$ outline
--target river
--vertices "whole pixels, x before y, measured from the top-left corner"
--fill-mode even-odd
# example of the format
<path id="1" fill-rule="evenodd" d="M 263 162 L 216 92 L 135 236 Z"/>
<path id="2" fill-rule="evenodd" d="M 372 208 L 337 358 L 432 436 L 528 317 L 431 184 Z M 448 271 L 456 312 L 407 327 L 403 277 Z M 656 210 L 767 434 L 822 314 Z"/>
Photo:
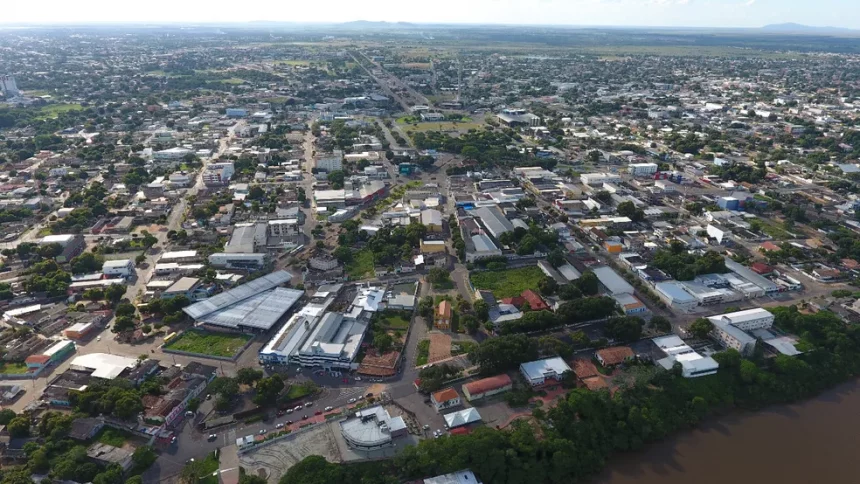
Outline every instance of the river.
<path id="1" fill-rule="evenodd" d="M 759 484 L 767 483 L 794 484 L 826 483 L 835 484 L 860 482 L 860 456 L 857 443 L 860 436 L 860 380 L 832 390 L 816 398 L 799 404 L 773 407 L 761 411 L 733 415 L 712 420 L 691 431 L 687 431 L 638 452 L 621 455 L 611 460 L 606 470 L 594 482 L 600 484 Z"/>

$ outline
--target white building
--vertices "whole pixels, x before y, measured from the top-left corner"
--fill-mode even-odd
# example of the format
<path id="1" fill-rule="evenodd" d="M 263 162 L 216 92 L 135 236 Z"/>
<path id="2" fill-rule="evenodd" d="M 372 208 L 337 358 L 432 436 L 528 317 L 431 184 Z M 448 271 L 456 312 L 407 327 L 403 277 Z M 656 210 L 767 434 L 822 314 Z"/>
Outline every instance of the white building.
<path id="1" fill-rule="evenodd" d="M 124 260 L 113 260 L 105 261 L 102 268 L 102 273 L 107 276 L 119 276 L 128 278 L 135 274 L 135 263 L 130 259 L 126 259 Z"/>
<path id="2" fill-rule="evenodd" d="M 337 156 L 332 157 L 319 159 L 316 163 L 316 169 L 328 172 L 339 171 L 343 169 L 342 161 L 341 157 Z"/>
<path id="3" fill-rule="evenodd" d="M 394 446 L 393 440 L 398 437 L 406 436 L 408 432 L 406 424 L 401 416 L 393 417 L 380 405 L 372 407 L 361 409 L 351 417 L 340 422 L 341 433 L 348 446 L 354 449 L 369 451 Z"/>
<path id="4" fill-rule="evenodd" d="M 195 153 L 192 150 L 184 148 L 179 147 L 175 147 L 164 150 L 158 151 L 153 153 L 153 159 L 157 161 L 179 161 L 183 159 L 186 155 Z"/>
<path id="5" fill-rule="evenodd" d="M 718 362 L 711 357 L 704 357 L 695 352 L 692 348 L 685 343 L 676 335 L 655 338 L 652 340 L 667 356 L 655 362 L 666 370 L 672 370 L 677 362 L 682 368 L 682 376 L 686 378 L 691 378 L 714 374 L 716 373 L 719 367 Z"/>
<path id="6" fill-rule="evenodd" d="M 755 347 L 756 339 L 746 332 L 755 330 L 768 329 L 773 325 L 774 315 L 766 310 L 759 308 L 708 317 L 714 326 L 713 335 L 726 347 L 735 349 L 745 356 L 751 354 Z"/>
<path id="7" fill-rule="evenodd" d="M 589 173 L 580 175 L 580 180 L 584 185 L 595 186 L 603 186 L 604 183 L 620 183 L 622 180 L 619 175 L 610 173 Z"/>
<path id="8" fill-rule="evenodd" d="M 214 253 L 209 256 L 208 260 L 213 267 L 228 269 L 259 269 L 266 265 L 266 254 L 260 253 Z"/>
<path id="9" fill-rule="evenodd" d="M 699 305 L 699 301 L 694 296 L 685 291 L 683 287 L 678 283 L 673 281 L 661 282 L 655 285 L 655 290 L 660 298 L 668 305 L 674 309 L 682 311 L 689 312 Z"/>
<path id="10" fill-rule="evenodd" d="M 423 484 L 482 484 L 477 478 L 472 471 L 468 470 L 461 471 L 425 479 L 423 480 Z"/>
<path id="11" fill-rule="evenodd" d="M 0 78 L 0 92 L 8 99 L 19 96 L 20 92 L 18 88 L 14 76 L 2 75 Z"/>
<path id="12" fill-rule="evenodd" d="M 654 175 L 658 170 L 658 165 L 655 163 L 634 163 L 628 165 L 628 170 L 631 175 L 636 176 L 645 176 Z"/>
<path id="13" fill-rule="evenodd" d="M 520 364 L 520 370 L 528 383 L 533 386 L 537 386 L 553 382 L 547 382 L 547 380 L 553 380 L 556 382 L 560 382 L 566 372 L 572 371 L 567 364 L 561 357 L 554 357 Z"/>

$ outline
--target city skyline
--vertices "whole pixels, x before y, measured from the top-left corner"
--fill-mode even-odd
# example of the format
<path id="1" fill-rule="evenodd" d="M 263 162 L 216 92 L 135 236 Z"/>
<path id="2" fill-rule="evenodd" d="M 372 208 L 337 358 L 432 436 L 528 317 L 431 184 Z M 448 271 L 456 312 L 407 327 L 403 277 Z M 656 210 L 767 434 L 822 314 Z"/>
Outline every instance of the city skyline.
<path id="1" fill-rule="evenodd" d="M 756 28 L 771 24 L 796 23 L 820 27 L 860 28 L 860 4 L 847 3 L 841 0 L 822 0 L 814 3 L 803 0 L 604 0 L 539 0 L 536 5 L 510 0 L 474 0 L 470 2 L 438 0 L 432 9 L 409 6 L 390 0 L 375 0 L 358 4 L 341 0 L 330 0 L 322 10 L 315 5 L 289 5 L 263 0 L 253 8 L 237 9 L 235 3 L 219 0 L 204 4 L 168 2 L 164 0 L 152 0 L 142 10 L 105 0 L 96 0 L 85 10 L 74 4 L 52 0 L 46 0 L 38 10 L 21 8 L 5 12 L 1 24 L 150 23 L 213 23 L 254 22 L 339 23 L 359 20 L 429 24 L 492 24 L 515 25 L 656 27 L 699 27 Z"/>

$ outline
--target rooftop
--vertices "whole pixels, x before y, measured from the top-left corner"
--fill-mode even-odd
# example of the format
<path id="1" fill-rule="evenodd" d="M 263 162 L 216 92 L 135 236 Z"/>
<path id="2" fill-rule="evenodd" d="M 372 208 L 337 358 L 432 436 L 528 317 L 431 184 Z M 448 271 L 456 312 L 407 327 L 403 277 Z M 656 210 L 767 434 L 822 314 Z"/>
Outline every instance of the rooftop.
<path id="1" fill-rule="evenodd" d="M 560 357 L 554 357 L 520 364 L 521 370 L 527 375 L 529 379 L 538 379 L 545 378 L 546 375 L 559 376 L 566 372 L 571 370 L 565 361 Z"/>
<path id="2" fill-rule="evenodd" d="M 133 368 L 137 365 L 138 360 L 134 358 L 130 358 L 117 355 L 101 353 L 92 353 L 83 355 L 77 357 L 71 361 L 70 368 L 74 370 L 83 371 L 92 371 L 91 376 L 106 379 L 114 379 L 128 368 Z"/>

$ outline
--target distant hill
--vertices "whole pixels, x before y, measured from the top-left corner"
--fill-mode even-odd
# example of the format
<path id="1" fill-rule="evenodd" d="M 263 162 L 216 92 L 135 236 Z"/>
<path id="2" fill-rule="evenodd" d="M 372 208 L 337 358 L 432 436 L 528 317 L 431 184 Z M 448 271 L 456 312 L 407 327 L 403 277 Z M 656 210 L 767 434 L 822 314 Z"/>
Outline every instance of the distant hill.
<path id="1" fill-rule="evenodd" d="M 357 20 L 359 21 L 354 21 L 337 24 L 341 27 L 346 28 L 377 29 L 391 29 L 414 28 L 418 25 L 408 22 L 395 22 L 377 21 Z"/>
<path id="2" fill-rule="evenodd" d="M 761 27 L 761 30 L 771 31 L 772 32 L 793 32 L 816 33 L 836 33 L 859 32 L 853 29 L 825 26 L 813 26 L 789 22 L 789 23 L 772 24 Z"/>

